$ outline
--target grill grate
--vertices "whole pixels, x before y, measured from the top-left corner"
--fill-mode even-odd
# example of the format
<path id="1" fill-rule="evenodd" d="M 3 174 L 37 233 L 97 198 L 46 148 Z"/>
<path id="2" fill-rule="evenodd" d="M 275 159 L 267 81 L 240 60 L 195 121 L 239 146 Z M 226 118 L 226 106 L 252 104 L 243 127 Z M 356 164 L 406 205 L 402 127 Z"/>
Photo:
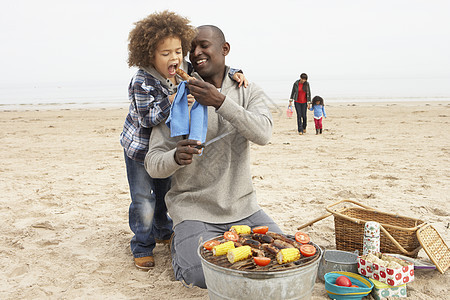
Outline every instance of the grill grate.
<path id="1" fill-rule="evenodd" d="M 226 255 L 218 256 L 213 256 L 212 251 L 206 249 L 201 247 L 200 253 L 203 258 L 207 261 L 218 266 L 235 270 L 264 272 L 281 271 L 302 267 L 309 264 L 317 259 L 321 252 L 317 245 L 310 243 L 312 245 L 316 248 L 316 252 L 313 256 L 309 257 L 300 256 L 302 257 L 297 261 L 284 264 L 278 264 L 274 255 L 262 249 L 259 249 L 264 252 L 265 256 L 270 258 L 271 262 L 265 266 L 260 266 L 255 264 L 253 259 L 251 258 L 231 264 L 228 260 Z M 219 237 L 211 240 L 217 240 L 221 242 L 221 243 L 225 241 L 223 238 Z"/>

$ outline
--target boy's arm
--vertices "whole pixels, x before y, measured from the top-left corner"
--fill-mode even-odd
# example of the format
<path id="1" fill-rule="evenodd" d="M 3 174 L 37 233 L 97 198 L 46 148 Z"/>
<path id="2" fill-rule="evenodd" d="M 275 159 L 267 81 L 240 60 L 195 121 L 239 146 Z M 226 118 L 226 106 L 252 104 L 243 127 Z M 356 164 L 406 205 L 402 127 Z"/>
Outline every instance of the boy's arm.
<path id="1" fill-rule="evenodd" d="M 170 109 L 170 105 L 169 96 L 162 93 L 150 93 L 155 90 L 155 87 L 151 85 L 146 85 L 145 81 L 136 80 L 132 83 L 131 92 L 133 93 L 136 105 L 139 121 L 142 126 L 148 128 L 153 127 L 157 125 L 161 122 L 168 116 Z"/>
<path id="2" fill-rule="evenodd" d="M 230 68 L 229 73 L 229 77 L 233 80 L 239 83 L 239 87 L 241 87 L 243 84 L 246 89 L 248 85 L 248 81 L 243 73 L 243 71 L 239 69 Z"/>
<path id="3" fill-rule="evenodd" d="M 233 79 L 233 77 L 236 73 L 240 73 L 243 74 L 243 71 L 241 69 L 237 69 L 231 68 L 229 70 L 228 76 L 229 74 L 230 79 Z"/>

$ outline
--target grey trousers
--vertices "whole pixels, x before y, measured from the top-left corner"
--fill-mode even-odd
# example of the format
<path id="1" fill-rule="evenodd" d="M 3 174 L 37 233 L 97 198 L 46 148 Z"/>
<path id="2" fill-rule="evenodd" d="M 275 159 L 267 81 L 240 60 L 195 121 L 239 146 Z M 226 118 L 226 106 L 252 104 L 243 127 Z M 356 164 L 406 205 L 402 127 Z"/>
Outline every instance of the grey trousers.
<path id="1" fill-rule="evenodd" d="M 252 215 L 242 220 L 226 224 L 214 224 L 191 220 L 187 220 L 177 224 L 174 228 L 174 236 L 172 242 L 171 252 L 172 256 L 172 265 L 174 270 L 175 278 L 180 281 L 188 285 L 194 285 L 206 289 L 206 285 L 200 258 L 198 254 L 198 248 L 200 244 L 212 238 L 222 235 L 224 232 L 229 230 L 232 225 L 248 225 L 252 228 L 258 226 L 268 226 L 270 231 L 278 233 L 283 233 L 274 221 L 261 209 Z"/>

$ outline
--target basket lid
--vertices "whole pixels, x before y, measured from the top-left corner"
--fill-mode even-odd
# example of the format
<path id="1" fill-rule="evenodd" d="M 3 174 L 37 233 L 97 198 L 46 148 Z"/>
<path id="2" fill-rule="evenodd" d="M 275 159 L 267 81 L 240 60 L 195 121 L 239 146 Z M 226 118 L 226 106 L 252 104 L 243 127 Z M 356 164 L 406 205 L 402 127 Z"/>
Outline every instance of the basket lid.
<path id="1" fill-rule="evenodd" d="M 439 271 L 443 274 L 450 266 L 450 249 L 435 228 L 428 224 L 418 229 L 417 234 L 419 242 L 431 260 L 436 266 Z"/>

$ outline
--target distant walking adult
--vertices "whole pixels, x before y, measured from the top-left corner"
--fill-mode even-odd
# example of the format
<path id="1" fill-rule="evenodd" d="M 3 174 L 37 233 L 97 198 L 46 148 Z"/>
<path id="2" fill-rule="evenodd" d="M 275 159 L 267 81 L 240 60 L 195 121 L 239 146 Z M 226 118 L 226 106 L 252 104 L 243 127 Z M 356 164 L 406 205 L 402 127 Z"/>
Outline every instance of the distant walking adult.
<path id="1" fill-rule="evenodd" d="M 293 86 L 289 101 L 290 104 L 294 101 L 297 117 L 298 134 L 302 135 L 306 133 L 307 121 L 307 110 L 309 109 L 311 101 L 311 96 L 310 87 L 308 82 L 308 78 L 307 74 L 303 73 L 300 75 L 300 79 L 296 80 Z"/>

